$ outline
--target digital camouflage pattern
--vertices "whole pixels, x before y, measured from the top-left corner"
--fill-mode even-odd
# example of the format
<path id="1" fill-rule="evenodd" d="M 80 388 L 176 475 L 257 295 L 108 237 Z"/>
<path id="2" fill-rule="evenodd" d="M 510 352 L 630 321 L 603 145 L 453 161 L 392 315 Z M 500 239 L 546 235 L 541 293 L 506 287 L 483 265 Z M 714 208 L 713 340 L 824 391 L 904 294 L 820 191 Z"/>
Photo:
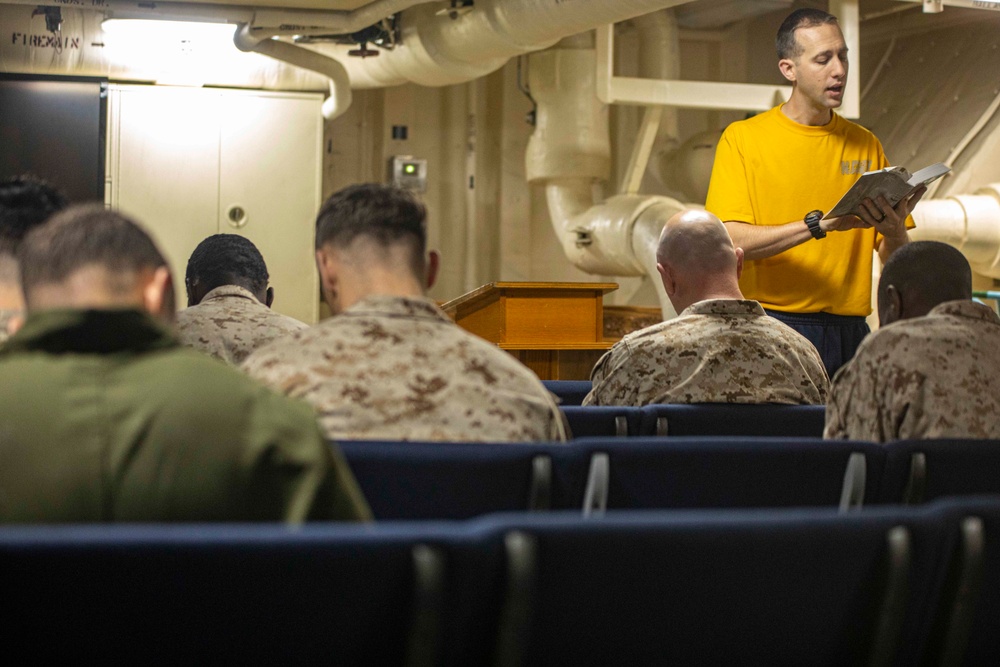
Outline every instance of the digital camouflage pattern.
<path id="1" fill-rule="evenodd" d="M 593 388 L 582 404 L 636 406 L 658 403 L 750 403 L 819 404 L 825 401 L 829 382 L 819 354 L 810 342 L 788 326 L 766 315 L 759 303 L 749 300 L 717 299 L 694 303 L 676 318 L 630 334 L 622 339 L 598 361 L 592 373 Z"/>
<path id="2" fill-rule="evenodd" d="M 233 285 L 226 285 L 211 290 L 198 305 L 186 308 L 177 314 L 177 333 L 182 344 L 206 352 L 212 356 L 237 366 L 253 351 L 288 333 L 306 328 L 306 324 L 274 311 L 256 299 L 249 290 Z"/>
<path id="3" fill-rule="evenodd" d="M 825 438 L 856 439 L 884 442 L 899 439 L 918 439 L 943 437 L 1000 439 L 1000 318 L 989 307 L 965 300 L 940 303 L 927 316 L 899 321 L 883 327 L 866 338 L 853 359 L 835 375 L 826 412 Z"/>
<path id="4" fill-rule="evenodd" d="M 559 409 L 536 375 L 504 351 L 456 326 L 430 299 L 372 296 L 314 327 L 293 334 L 253 353 L 242 366 L 249 374 L 288 395 L 305 399 L 314 406 L 327 437 L 343 439 L 444 440 L 455 441 L 526 441 L 565 440 L 566 434 Z"/>

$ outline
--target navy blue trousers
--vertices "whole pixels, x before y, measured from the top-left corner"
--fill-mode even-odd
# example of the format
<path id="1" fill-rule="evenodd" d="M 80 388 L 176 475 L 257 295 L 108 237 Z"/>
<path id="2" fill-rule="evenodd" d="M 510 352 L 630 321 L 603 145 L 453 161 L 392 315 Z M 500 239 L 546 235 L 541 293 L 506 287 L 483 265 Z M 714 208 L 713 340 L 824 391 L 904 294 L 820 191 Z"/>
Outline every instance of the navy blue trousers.
<path id="1" fill-rule="evenodd" d="M 852 358 L 861 342 L 870 330 L 865 318 L 858 316 L 843 316 L 824 313 L 789 313 L 767 310 L 767 314 L 783 322 L 797 331 L 813 343 L 819 353 L 831 380 L 839 368 Z"/>

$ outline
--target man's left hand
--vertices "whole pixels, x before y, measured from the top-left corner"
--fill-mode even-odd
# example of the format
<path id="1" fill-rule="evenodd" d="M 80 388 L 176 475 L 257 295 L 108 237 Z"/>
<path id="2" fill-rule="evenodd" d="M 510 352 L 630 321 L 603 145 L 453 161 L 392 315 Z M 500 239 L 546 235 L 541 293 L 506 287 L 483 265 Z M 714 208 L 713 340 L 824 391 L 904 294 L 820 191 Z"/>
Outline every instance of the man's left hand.
<path id="1" fill-rule="evenodd" d="M 926 186 L 921 186 L 913 195 L 900 201 L 895 207 L 890 206 L 888 201 L 882 194 L 874 201 L 869 198 L 864 200 L 858 210 L 858 217 L 876 229 L 883 237 L 895 239 L 905 238 L 907 234 L 906 220 L 927 189 Z"/>

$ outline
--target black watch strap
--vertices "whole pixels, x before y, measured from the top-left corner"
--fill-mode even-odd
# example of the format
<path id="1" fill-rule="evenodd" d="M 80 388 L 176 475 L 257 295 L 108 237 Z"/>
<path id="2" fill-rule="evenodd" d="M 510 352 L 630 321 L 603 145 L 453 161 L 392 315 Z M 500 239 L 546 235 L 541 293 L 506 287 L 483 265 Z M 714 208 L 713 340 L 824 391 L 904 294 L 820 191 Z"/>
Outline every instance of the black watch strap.
<path id="1" fill-rule="evenodd" d="M 819 210 L 813 210 L 806 214 L 804 220 L 813 238 L 818 239 L 826 238 L 827 233 L 820 227 L 820 222 L 824 214 Z"/>

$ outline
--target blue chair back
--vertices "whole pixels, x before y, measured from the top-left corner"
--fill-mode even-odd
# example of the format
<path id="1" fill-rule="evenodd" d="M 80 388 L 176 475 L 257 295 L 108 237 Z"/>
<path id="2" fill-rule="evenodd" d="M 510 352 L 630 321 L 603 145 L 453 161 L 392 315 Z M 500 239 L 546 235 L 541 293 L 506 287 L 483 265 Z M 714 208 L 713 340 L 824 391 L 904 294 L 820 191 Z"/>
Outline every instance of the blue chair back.
<path id="1" fill-rule="evenodd" d="M 882 472 L 884 454 L 879 446 L 868 442 L 832 441 L 810 438 L 659 437 L 638 437 L 626 439 L 584 439 L 574 444 L 590 451 L 591 462 L 584 507 L 587 512 L 599 512 L 605 509 L 783 507 L 825 506 L 855 509 L 874 498 Z"/>
<path id="2" fill-rule="evenodd" d="M 136 664 L 280 664 L 290 662 L 360 664 L 437 664 L 444 590 L 444 558 L 432 546 L 435 531 L 340 526 L 308 527 L 292 530 L 277 526 L 202 525 L 198 526 L 130 526 L 7 528 L 0 532 L 0 577 L 9 614 L 3 628 L 6 649 L 36 662 Z"/>
<path id="3" fill-rule="evenodd" d="M 917 645 L 924 664 L 947 665 L 983 665 L 1000 663 L 1000 495 L 943 499 L 932 504 L 952 519 L 953 538 L 957 544 L 956 555 L 949 567 L 943 568 L 939 581 L 941 602 L 936 605 L 937 614 L 924 630 L 925 641 Z"/>
<path id="4" fill-rule="evenodd" d="M 1000 440 L 937 439 L 933 440 L 905 440 L 885 444 L 886 466 L 878 496 L 878 502 L 915 504 L 947 496 L 1000 493 Z"/>
<path id="5" fill-rule="evenodd" d="M 566 417 L 573 437 L 598 437 L 638 435 L 641 415 L 641 409 L 637 407 L 599 406 L 565 406 L 560 408 Z"/>
<path id="6" fill-rule="evenodd" d="M 821 405 L 728 404 L 664 404 L 643 406 L 639 433 L 643 435 L 682 436 L 705 435 L 822 437 L 825 418 L 825 406 Z"/>
<path id="7" fill-rule="evenodd" d="M 592 383 L 588 380 L 543 380 L 542 383 L 546 388 L 560 399 L 560 406 L 580 406 L 584 398 L 588 395 L 592 388 Z"/>
<path id="8" fill-rule="evenodd" d="M 588 462 L 583 454 L 575 455 L 563 443 L 485 443 L 345 441 L 337 443 L 349 464 L 377 520 L 422 519 L 464 519 L 493 512 L 546 510 L 556 508 L 576 508 L 580 506 Z"/>
<path id="9" fill-rule="evenodd" d="M 923 612 L 910 603 L 929 599 L 927 591 L 941 558 L 943 519 L 932 512 L 902 512 L 898 510 L 837 516 L 833 511 L 806 510 L 750 512 L 617 513 L 597 522 L 541 515 L 505 521 L 508 577 L 495 665 L 530 665 L 564 664 L 597 665 L 723 664 L 798 665 L 894 664 L 899 646 L 912 639 Z"/>

